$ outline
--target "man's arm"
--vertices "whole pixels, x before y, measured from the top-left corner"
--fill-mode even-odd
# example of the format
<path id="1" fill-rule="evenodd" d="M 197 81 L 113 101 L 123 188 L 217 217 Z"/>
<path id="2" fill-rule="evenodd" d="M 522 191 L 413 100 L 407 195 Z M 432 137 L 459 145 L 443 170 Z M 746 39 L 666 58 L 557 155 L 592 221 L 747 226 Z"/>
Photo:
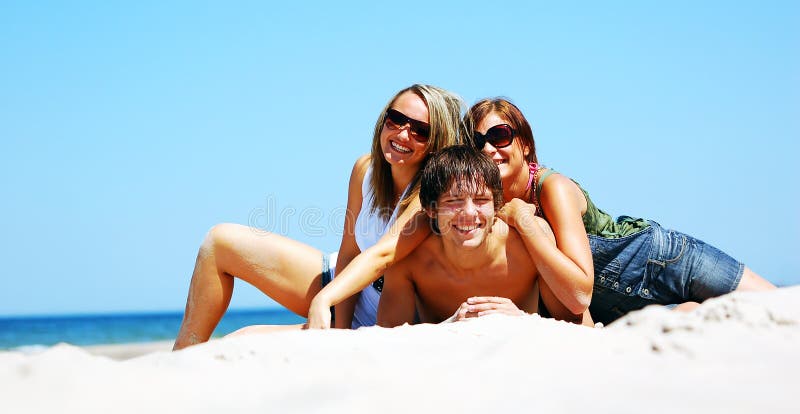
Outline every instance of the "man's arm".
<path id="1" fill-rule="evenodd" d="M 378 309 L 377 320 L 377 325 L 385 327 L 393 327 L 413 322 L 415 313 L 415 290 L 414 285 L 410 278 L 411 274 L 407 267 L 408 260 L 403 260 L 386 271 L 384 278 L 384 284 Z"/>

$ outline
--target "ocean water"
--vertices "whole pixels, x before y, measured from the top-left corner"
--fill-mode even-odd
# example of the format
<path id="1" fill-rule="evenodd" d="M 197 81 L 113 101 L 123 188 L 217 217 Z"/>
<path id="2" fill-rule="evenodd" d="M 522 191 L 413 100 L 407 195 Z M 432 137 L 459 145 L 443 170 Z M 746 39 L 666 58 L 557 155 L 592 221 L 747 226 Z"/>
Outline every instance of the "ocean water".
<path id="1" fill-rule="evenodd" d="M 173 340 L 178 332 L 183 315 L 183 311 L 176 312 L 108 314 L 86 315 L 65 315 L 18 317 L 0 317 L 0 350 L 22 350 L 54 345 L 63 342 L 75 345 L 90 345 Z M 305 319 L 285 309 L 243 310 L 228 310 L 212 336 L 219 337 L 245 326 L 259 324 L 272 324 L 279 325 L 305 323 Z"/>

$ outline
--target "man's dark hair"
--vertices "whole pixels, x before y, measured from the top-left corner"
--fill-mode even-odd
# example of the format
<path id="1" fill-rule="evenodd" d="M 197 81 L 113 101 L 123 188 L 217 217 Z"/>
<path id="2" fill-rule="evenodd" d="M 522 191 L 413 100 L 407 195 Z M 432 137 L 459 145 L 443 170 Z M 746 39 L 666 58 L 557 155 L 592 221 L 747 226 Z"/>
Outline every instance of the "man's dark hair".
<path id="1" fill-rule="evenodd" d="M 499 209 L 503 204 L 502 182 L 499 170 L 493 161 L 486 155 L 470 146 L 462 145 L 455 145 L 443 149 L 433 154 L 421 173 L 420 201 L 424 209 L 433 210 L 440 196 L 451 189 L 454 183 L 456 193 L 476 193 L 486 187 L 492 192 L 495 210 Z"/>

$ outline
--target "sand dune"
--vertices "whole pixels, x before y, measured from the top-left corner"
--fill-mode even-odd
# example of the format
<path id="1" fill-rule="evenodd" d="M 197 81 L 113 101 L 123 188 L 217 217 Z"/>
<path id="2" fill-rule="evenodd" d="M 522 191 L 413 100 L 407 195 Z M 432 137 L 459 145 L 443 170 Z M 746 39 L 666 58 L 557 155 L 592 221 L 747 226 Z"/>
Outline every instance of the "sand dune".
<path id="1" fill-rule="evenodd" d="M 87 348 L 59 345 L 34 355 L 11 352 L 0 353 L 0 398 L 4 412 L 188 412 L 199 413 L 246 412 L 482 412 L 655 412 L 659 413 L 698 412 L 797 412 L 794 394 L 800 385 L 800 286 L 767 293 L 734 294 L 708 301 L 691 313 L 676 313 L 656 306 L 635 312 L 604 328 L 592 329 L 533 316 L 521 317 L 492 316 L 457 324 L 408 326 L 392 329 L 373 327 L 350 331 L 298 331 L 222 339 L 174 353 L 168 351 L 170 343 Z"/>

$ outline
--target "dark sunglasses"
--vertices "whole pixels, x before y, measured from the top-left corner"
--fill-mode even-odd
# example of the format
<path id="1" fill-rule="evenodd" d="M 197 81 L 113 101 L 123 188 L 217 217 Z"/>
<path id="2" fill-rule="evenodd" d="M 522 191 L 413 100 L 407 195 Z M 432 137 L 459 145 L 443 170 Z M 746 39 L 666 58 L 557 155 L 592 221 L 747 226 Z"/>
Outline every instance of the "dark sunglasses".
<path id="1" fill-rule="evenodd" d="M 393 129 L 399 129 L 405 127 L 407 124 L 411 136 L 419 142 L 423 143 L 428 141 L 430 132 L 430 125 L 427 123 L 413 119 L 394 109 L 389 108 L 386 112 L 385 117 L 385 123 L 388 128 Z"/>
<path id="2" fill-rule="evenodd" d="M 500 124 L 492 127 L 487 130 L 486 134 L 482 134 L 476 131 L 473 132 L 473 142 L 476 148 L 480 150 L 484 147 L 487 142 L 495 148 L 503 148 L 509 146 L 513 141 L 515 134 L 514 128 L 507 124 Z"/>

